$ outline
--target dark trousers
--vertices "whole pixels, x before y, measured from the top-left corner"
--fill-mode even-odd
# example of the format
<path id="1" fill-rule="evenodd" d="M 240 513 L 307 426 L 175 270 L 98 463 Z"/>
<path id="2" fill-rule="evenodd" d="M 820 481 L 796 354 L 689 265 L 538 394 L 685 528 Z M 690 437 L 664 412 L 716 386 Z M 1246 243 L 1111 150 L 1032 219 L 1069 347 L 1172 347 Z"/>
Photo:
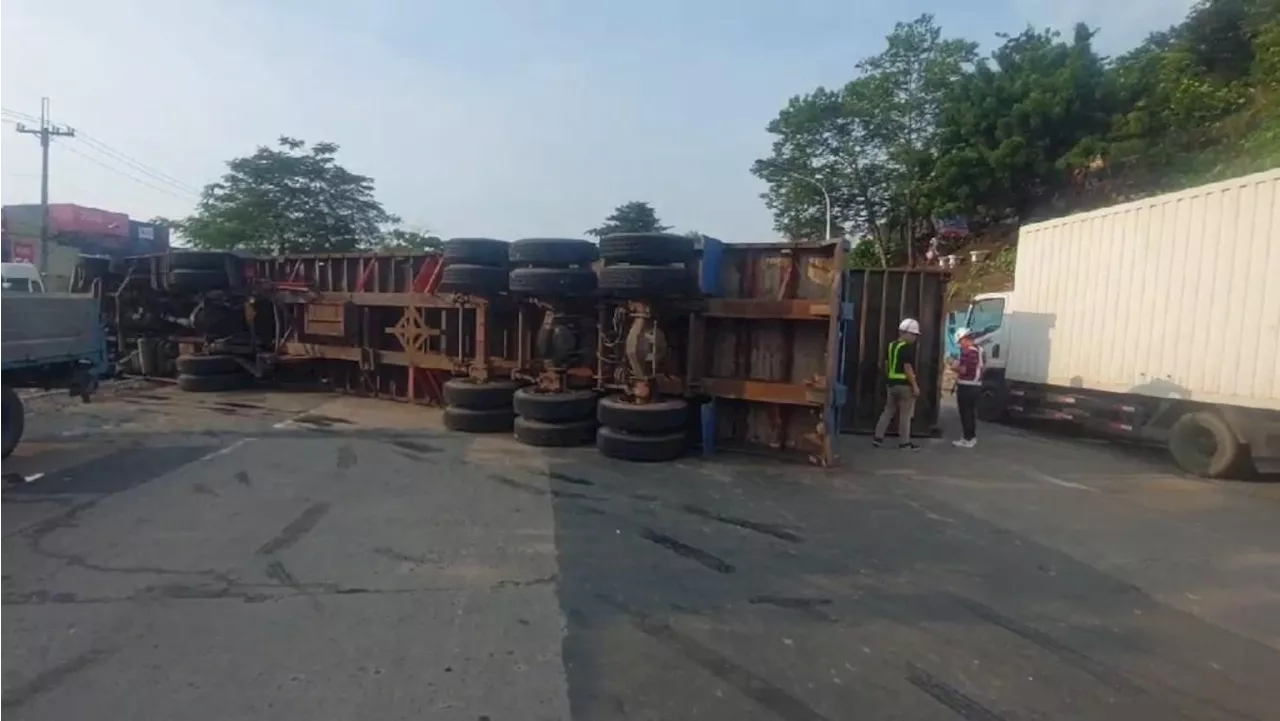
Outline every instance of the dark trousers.
<path id="1" fill-rule="evenodd" d="M 981 386 L 957 384 L 956 389 L 957 401 L 964 439 L 971 440 L 976 437 L 976 411 L 978 400 L 981 394 Z"/>

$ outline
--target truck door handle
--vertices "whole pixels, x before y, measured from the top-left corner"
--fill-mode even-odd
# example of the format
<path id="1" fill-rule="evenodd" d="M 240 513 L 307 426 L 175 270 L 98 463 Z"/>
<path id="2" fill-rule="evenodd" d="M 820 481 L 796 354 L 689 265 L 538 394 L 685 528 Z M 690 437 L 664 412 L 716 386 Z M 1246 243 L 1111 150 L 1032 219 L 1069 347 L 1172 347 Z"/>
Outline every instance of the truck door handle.
<path id="1" fill-rule="evenodd" d="M 995 358 L 1000 358 L 1000 344 L 993 344 L 992 357 Z"/>

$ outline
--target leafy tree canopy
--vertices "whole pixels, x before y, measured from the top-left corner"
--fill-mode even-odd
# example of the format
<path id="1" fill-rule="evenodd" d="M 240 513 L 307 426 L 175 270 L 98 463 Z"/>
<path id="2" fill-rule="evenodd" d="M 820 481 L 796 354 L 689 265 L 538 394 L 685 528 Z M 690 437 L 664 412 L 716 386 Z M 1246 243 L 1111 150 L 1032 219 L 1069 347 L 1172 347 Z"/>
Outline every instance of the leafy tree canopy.
<path id="1" fill-rule="evenodd" d="M 373 179 L 351 172 L 336 162 L 337 145 L 325 142 L 312 144 L 282 136 L 275 147 L 260 146 L 254 154 L 228 161 L 228 172 L 218 181 L 206 186 L 193 216 L 171 223 L 194 247 L 271 254 L 310 252 L 345 252 L 377 247 L 387 239 L 383 229 L 400 221 L 375 200 Z M 412 234 L 390 236 L 396 243 L 409 241 Z"/>
<path id="2" fill-rule="evenodd" d="M 841 88 L 820 87 L 791 99 L 767 128 L 775 138 L 770 156 L 754 162 L 751 171 L 769 185 L 764 197 L 779 231 L 794 238 L 819 238 L 826 219 L 822 189 L 831 195 L 832 223 L 859 243 L 859 261 L 887 265 L 913 264 L 936 232 L 938 220 L 959 216 L 975 231 L 997 222 L 1066 213 L 1280 165 L 1280 0 L 1199 0 L 1182 24 L 1152 35 L 1136 48 L 1116 58 L 1101 57 L 1092 46 L 1096 30 L 1079 24 L 1068 36 L 1029 27 L 1018 34 L 997 34 L 1001 44 L 987 57 L 978 57 L 974 42 L 947 36 L 929 14 L 895 27 L 882 51 L 858 63 L 854 77 Z"/>
<path id="3" fill-rule="evenodd" d="M 606 218 L 603 224 L 598 227 L 585 231 L 587 234 L 598 238 L 617 233 L 625 233 L 644 232 L 651 233 L 668 231 L 670 226 L 662 225 L 655 211 L 649 203 L 640 201 L 632 201 L 617 207 L 611 215 Z"/>

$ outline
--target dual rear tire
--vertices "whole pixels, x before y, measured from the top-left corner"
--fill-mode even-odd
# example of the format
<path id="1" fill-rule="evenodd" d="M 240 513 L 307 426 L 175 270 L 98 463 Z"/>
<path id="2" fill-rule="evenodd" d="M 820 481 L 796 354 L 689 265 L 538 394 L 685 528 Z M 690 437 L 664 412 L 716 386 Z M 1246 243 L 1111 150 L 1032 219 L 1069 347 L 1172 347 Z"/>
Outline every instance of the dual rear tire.
<path id="1" fill-rule="evenodd" d="M 596 393 L 591 390 L 572 390 L 554 393 L 543 393 L 534 388 L 523 388 L 515 393 L 513 400 L 517 416 L 514 426 L 514 434 L 517 440 L 527 445 L 538 447 L 573 447 L 589 444 L 595 437 L 597 426 L 595 418 L 597 401 Z"/>
<path id="2" fill-rule="evenodd" d="M 697 250 L 692 239 L 685 236 L 663 233 L 622 233 L 606 236 L 600 240 L 599 254 L 606 265 L 601 269 L 598 282 L 601 295 L 618 299 L 658 299 L 687 297 L 696 294 L 697 288 L 693 274 Z"/>
<path id="3" fill-rule="evenodd" d="M 479 382 L 466 378 L 454 378 L 443 384 L 443 394 L 446 405 L 443 421 L 446 428 L 453 431 L 471 433 L 488 433 L 511 432 L 515 418 L 511 399 L 520 386 L 514 381 L 506 380 Z"/>
<path id="4" fill-rule="evenodd" d="M 689 403 L 682 398 L 666 398 L 647 403 L 635 403 L 621 396 L 611 396 L 600 401 L 597 408 L 597 419 L 601 425 L 596 437 L 597 450 L 603 455 L 612 459 L 642 462 L 659 462 L 672 460 L 684 454 L 688 445 Z"/>
<path id="5" fill-rule="evenodd" d="M 488 238 L 455 238 L 446 241 L 442 255 L 443 268 L 437 290 L 442 293 L 453 293 L 486 297 L 500 294 L 508 291 L 508 275 L 510 263 L 508 253 L 511 244 L 501 240 Z"/>
<path id="6" fill-rule="evenodd" d="M 252 378 L 236 358 L 230 355 L 201 355 L 197 356 L 179 356 L 175 362 L 178 371 L 177 384 L 181 390 L 194 393 L 230 391 L 245 388 L 251 384 Z"/>

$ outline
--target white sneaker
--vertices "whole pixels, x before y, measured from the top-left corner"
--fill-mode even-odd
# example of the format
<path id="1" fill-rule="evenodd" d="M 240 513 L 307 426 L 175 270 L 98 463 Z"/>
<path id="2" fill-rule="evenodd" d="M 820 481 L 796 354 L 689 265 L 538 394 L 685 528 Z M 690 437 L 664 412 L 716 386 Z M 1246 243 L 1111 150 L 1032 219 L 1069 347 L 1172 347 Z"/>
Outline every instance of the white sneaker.
<path id="1" fill-rule="evenodd" d="M 953 441 L 953 446 L 961 448 L 972 448 L 976 446 L 976 439 L 965 440 L 964 438 L 959 440 Z"/>

